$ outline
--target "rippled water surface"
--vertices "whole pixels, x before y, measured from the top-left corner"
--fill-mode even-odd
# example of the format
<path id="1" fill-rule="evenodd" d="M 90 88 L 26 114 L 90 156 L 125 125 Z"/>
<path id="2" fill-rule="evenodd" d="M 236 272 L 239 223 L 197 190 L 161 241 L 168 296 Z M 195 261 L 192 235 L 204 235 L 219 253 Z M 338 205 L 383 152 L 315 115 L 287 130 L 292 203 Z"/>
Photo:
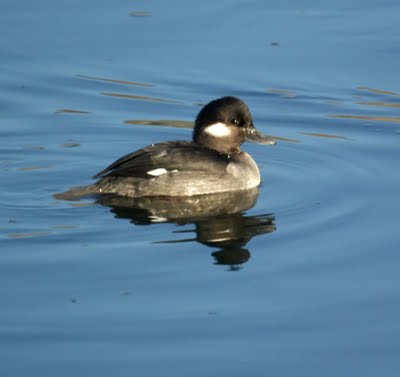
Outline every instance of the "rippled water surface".
<path id="1" fill-rule="evenodd" d="M 329 5 L 314 1 L 205 1 L 196 3 L 183 1 L 60 1 L 16 2 L 4 0 L 0 17 L 0 234 L 0 375 L 5 376 L 227 376 L 397 376 L 400 369 L 400 259 L 399 254 L 400 172 L 400 84 L 397 70 L 400 57 L 399 3 L 394 1 L 338 1 Z M 257 128 L 278 140 L 276 147 L 247 144 L 243 147 L 259 164 L 263 182 L 259 190 L 246 196 L 215 197 L 206 202 L 139 202 L 134 211 L 125 201 L 88 199 L 70 202 L 53 199 L 53 194 L 74 186 L 89 184 L 91 176 L 122 155 L 157 141 L 191 138 L 191 124 L 202 104 L 223 95 L 237 95 L 249 105 Z"/>

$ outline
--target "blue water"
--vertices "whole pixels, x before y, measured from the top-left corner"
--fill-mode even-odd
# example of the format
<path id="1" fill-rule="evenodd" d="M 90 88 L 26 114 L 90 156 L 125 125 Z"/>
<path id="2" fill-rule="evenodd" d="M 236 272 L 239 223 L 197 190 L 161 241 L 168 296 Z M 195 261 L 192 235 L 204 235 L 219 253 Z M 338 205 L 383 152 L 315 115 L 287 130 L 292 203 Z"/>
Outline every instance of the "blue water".
<path id="1" fill-rule="evenodd" d="M 3 1 L 0 16 L 0 194 L 0 376 L 227 376 L 398 376 L 400 365 L 400 262 L 399 251 L 400 173 L 400 82 L 397 75 L 400 56 L 399 2 L 393 1 L 337 1 L 329 5 L 316 1 L 219 1 L 188 2 L 181 0 L 136 2 L 116 1 Z M 254 207 L 235 213 L 214 215 L 201 220 L 178 218 L 163 222 L 155 216 L 88 199 L 77 202 L 56 201 L 52 195 L 72 187 L 90 183 L 90 177 L 122 155 L 157 141 L 191 138 L 188 126 L 204 103 L 223 95 L 236 95 L 248 103 L 258 129 L 279 139 L 275 148 L 246 143 L 245 148 L 259 164 L 263 181 Z M 228 229 L 237 237 L 222 245 L 215 241 L 215 229 Z"/>

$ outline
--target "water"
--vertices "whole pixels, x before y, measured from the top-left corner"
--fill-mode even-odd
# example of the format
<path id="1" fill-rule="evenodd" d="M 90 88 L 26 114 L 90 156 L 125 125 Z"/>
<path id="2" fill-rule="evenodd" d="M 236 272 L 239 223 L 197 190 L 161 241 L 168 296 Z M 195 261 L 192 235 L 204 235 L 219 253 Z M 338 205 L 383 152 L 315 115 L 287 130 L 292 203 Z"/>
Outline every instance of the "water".
<path id="1" fill-rule="evenodd" d="M 81 376 L 229 375 L 330 376 L 395 376 L 399 369 L 400 327 L 398 214 L 400 210 L 399 190 L 400 132 L 398 63 L 399 59 L 398 2 L 340 1 L 328 6 L 317 2 L 207 1 L 194 4 L 182 1 L 118 2 L 12 2 L 3 0 L 1 16 L 0 65 L 0 188 L 1 192 L 0 331 L 0 375 Z M 203 222 L 188 218 L 156 223 L 145 211 L 127 211 L 121 203 L 62 202 L 51 196 L 70 187 L 90 183 L 90 177 L 120 156 L 156 141 L 190 138 L 189 125 L 203 103 L 222 95 L 237 95 L 248 103 L 258 129 L 280 139 L 275 147 L 244 145 L 260 166 L 263 181 L 253 208 L 227 216 L 219 213 Z M 223 245 L 214 242 L 219 230 L 228 228 L 238 238 Z"/>

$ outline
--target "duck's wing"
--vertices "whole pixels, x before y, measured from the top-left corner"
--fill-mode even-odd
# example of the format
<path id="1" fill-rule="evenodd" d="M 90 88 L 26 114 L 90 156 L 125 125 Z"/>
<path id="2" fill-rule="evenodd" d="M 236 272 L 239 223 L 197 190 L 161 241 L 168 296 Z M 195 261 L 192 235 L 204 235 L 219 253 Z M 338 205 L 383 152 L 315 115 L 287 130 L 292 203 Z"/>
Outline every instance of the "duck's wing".
<path id="1" fill-rule="evenodd" d="M 152 178 L 170 171 L 200 171 L 212 173 L 220 173 L 222 168 L 224 170 L 229 162 L 229 156 L 221 155 L 217 152 L 202 147 L 192 142 L 178 141 L 174 142 L 165 142 L 151 145 L 122 157 L 106 168 L 95 175 L 92 179 L 96 179 L 108 176 L 128 176 L 146 178 Z"/>

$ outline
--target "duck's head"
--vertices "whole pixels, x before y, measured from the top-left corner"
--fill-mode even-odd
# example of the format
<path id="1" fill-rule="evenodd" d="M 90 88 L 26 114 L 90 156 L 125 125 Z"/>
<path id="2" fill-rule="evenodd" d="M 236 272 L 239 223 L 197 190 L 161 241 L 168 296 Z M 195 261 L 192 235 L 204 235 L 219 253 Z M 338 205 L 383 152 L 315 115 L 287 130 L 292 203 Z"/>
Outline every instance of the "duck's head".
<path id="1" fill-rule="evenodd" d="M 250 111 L 246 104 L 238 98 L 234 97 L 223 97 L 212 101 L 205 105 L 196 117 L 193 135 L 193 141 L 197 144 L 209 149 L 215 150 L 223 154 L 236 154 L 240 153 L 240 147 L 243 142 L 248 141 L 264 144 L 275 144 L 274 140 L 258 131 L 254 126 Z"/>

